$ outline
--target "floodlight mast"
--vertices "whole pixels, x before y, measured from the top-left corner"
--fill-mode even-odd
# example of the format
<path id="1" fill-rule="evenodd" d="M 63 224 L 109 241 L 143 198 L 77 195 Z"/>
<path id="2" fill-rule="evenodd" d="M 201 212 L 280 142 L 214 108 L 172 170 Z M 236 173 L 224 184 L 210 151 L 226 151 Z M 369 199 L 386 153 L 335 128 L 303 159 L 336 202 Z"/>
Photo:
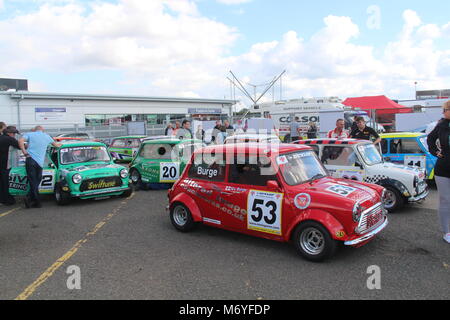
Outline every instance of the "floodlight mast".
<path id="1" fill-rule="evenodd" d="M 280 80 L 280 91 L 281 89 L 281 80 L 282 76 L 286 73 L 285 69 L 281 74 L 276 77 L 274 77 L 272 81 L 271 81 L 263 92 L 258 98 L 256 94 L 256 89 L 257 85 L 250 85 L 254 87 L 254 97 L 251 96 L 251 95 L 246 89 L 239 79 L 235 76 L 233 72 L 231 70 L 230 72 L 234 80 L 231 79 L 227 77 L 231 84 L 238 88 L 243 94 L 253 102 L 253 106 L 254 108 L 257 104 L 259 100 L 260 101 L 271 88 L 275 85 L 278 80 Z M 251 109 L 250 109 L 242 116 L 241 120 L 245 119 Z M 281 90 L 280 93 L 281 95 Z"/>

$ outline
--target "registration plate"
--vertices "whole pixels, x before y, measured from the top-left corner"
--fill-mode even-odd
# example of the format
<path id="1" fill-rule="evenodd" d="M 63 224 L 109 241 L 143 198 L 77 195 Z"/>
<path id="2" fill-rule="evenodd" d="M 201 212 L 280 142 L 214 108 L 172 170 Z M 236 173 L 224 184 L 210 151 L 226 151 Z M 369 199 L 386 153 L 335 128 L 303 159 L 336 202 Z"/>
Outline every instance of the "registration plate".
<path id="1" fill-rule="evenodd" d="M 98 197 L 94 198 L 95 201 L 99 201 L 103 200 L 108 199 L 111 197 L 109 196 L 104 196 L 102 197 Z"/>

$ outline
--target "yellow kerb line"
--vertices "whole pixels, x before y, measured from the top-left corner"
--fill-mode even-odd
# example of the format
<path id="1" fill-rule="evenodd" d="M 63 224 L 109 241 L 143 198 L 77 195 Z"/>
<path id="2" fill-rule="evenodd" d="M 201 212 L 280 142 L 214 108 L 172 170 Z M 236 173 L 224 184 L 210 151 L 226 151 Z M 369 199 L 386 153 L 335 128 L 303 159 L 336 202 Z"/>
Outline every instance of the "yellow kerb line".
<path id="1" fill-rule="evenodd" d="M 15 208 L 4 213 L 0 214 L 0 218 L 4 217 L 22 208 L 18 207 L 16 208 Z"/>
<path id="2" fill-rule="evenodd" d="M 66 262 L 81 248 L 83 244 L 87 242 L 91 236 L 95 235 L 102 227 L 118 213 L 127 202 L 123 201 L 118 207 L 113 210 L 113 212 L 109 214 L 100 222 L 89 232 L 85 236 L 82 240 L 79 241 L 68 251 L 43 273 L 29 286 L 19 295 L 14 300 L 26 300 L 45 282 Z M 135 193 L 126 199 L 129 200 L 134 197 Z"/>

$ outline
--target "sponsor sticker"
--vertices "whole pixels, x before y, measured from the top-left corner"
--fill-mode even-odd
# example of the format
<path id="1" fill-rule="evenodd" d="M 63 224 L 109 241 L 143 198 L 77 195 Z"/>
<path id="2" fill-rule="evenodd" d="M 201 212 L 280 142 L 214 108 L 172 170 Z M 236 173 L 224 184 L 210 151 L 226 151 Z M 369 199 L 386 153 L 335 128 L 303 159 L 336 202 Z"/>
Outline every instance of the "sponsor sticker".
<path id="1" fill-rule="evenodd" d="M 294 199 L 294 203 L 296 207 L 303 210 L 304 209 L 308 208 L 311 202 L 311 198 L 309 194 L 303 193 L 301 193 L 297 195 L 296 196 Z"/>
<path id="2" fill-rule="evenodd" d="M 278 193 L 255 190 L 250 190 L 247 201 L 247 225 L 248 229 L 277 235 L 281 235 L 282 233 L 281 227 L 282 213 L 282 202 L 284 194 L 282 193 Z"/>

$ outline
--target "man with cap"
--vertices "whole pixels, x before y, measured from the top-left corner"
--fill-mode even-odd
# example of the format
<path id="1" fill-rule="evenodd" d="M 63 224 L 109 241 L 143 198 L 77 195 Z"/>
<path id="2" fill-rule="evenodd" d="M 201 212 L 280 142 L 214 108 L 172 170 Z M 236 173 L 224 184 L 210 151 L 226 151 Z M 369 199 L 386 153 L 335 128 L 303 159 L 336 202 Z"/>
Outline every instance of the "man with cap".
<path id="1" fill-rule="evenodd" d="M 21 149 L 25 156 L 27 152 L 24 147 L 24 144 L 19 142 L 14 136 L 19 133 L 15 126 L 9 126 L 4 129 L 2 134 L 0 134 L 0 202 L 5 205 L 15 205 L 15 199 L 10 195 L 9 190 L 9 176 L 10 170 L 12 165 L 11 156 L 15 151 L 11 149 Z"/>
<path id="2" fill-rule="evenodd" d="M 0 122 L 0 135 L 2 135 L 4 130 L 6 129 L 6 124 L 4 122 Z"/>

